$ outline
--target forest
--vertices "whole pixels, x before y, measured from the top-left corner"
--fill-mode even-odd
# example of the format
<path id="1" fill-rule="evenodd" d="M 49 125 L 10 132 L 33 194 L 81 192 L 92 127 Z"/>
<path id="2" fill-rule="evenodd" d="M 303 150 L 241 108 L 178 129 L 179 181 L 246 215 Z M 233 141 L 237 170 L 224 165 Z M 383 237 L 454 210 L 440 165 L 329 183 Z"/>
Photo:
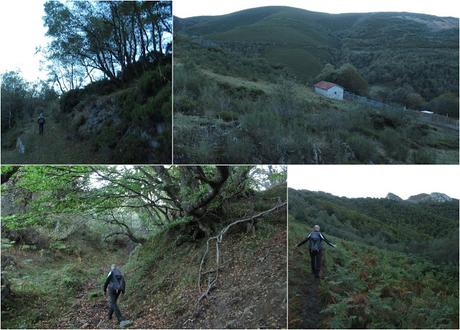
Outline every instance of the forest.
<path id="1" fill-rule="evenodd" d="M 204 160 L 210 163 L 327 163 L 400 163 L 458 163 L 458 104 L 458 23 L 457 19 L 415 14 L 378 13 L 330 15 L 286 7 L 260 7 L 220 16 L 207 16 L 182 19 L 175 17 L 174 151 L 176 163 L 195 163 Z M 352 100 L 336 101 L 324 98 L 313 92 L 312 86 L 321 79 L 341 84 L 348 91 L 389 105 L 391 109 L 379 109 Z M 419 110 L 428 110 L 435 113 L 431 121 L 421 115 Z M 434 118 L 450 123 L 448 126 L 435 122 Z"/>
<path id="2" fill-rule="evenodd" d="M 18 71 L 2 72 L 2 113 L 2 163 L 40 163 L 44 164 L 87 163 L 170 163 L 172 155 L 171 137 L 172 21 L 172 4 L 168 1 L 77 1 L 73 2 L 45 1 L 43 23 L 46 28 L 46 46 L 38 47 L 37 52 L 45 57 L 42 70 L 46 73 L 47 79 L 34 82 L 26 81 Z M 44 116 L 45 121 L 43 134 L 39 134 L 38 116 Z"/>
<path id="3" fill-rule="evenodd" d="M 348 198 L 334 196 L 328 193 L 289 189 L 289 240 L 288 244 L 289 272 L 289 328 L 311 328 L 311 323 L 315 322 L 323 328 L 456 328 L 458 324 L 458 265 L 459 249 L 458 232 L 459 204 L 457 199 L 443 201 L 410 199 L 400 200 L 389 198 Z M 312 229 L 315 224 L 320 225 L 322 233 L 337 245 L 335 249 L 327 247 L 323 256 L 323 278 L 320 283 L 314 283 L 307 267 L 310 259 L 307 248 L 295 247 Z M 316 315 L 311 321 L 303 310 L 312 303 L 304 298 L 307 293 L 316 300 L 314 310 Z"/>
<path id="4" fill-rule="evenodd" d="M 134 328 L 280 328 L 286 325 L 286 168 L 273 166 L 256 167 L 200 166 L 186 167 L 158 166 L 2 166 L 2 328 L 117 328 L 116 321 L 107 319 L 107 304 L 101 288 L 112 263 L 119 265 L 126 279 L 126 293 L 120 298 L 119 307 Z"/>

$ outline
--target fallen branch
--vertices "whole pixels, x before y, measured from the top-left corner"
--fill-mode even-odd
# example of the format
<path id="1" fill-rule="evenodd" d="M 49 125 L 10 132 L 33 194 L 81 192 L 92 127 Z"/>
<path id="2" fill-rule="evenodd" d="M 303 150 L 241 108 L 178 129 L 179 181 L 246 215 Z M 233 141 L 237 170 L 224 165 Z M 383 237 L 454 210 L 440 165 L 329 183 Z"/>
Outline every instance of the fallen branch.
<path id="1" fill-rule="evenodd" d="M 198 289 L 200 293 L 200 296 L 197 302 L 196 308 L 194 314 L 197 315 L 199 310 L 200 304 L 203 299 L 207 298 L 211 290 L 218 286 L 217 284 L 219 276 L 219 270 L 221 269 L 220 262 L 220 244 L 222 243 L 223 237 L 228 231 L 232 226 L 242 223 L 246 222 L 253 221 L 258 218 L 260 218 L 270 213 L 278 211 L 286 206 L 288 204 L 285 202 L 277 205 L 272 208 L 249 217 L 237 220 L 229 224 L 221 230 L 218 234 L 214 236 L 209 238 L 206 243 L 206 248 L 204 253 L 201 259 L 198 277 Z M 203 271 L 204 266 L 207 260 L 210 248 L 210 242 L 215 239 L 215 246 L 216 256 L 215 265 L 214 269 L 207 271 Z M 202 276 L 208 274 L 208 284 L 206 289 L 202 292 Z M 214 276 L 210 275 L 214 273 Z"/>

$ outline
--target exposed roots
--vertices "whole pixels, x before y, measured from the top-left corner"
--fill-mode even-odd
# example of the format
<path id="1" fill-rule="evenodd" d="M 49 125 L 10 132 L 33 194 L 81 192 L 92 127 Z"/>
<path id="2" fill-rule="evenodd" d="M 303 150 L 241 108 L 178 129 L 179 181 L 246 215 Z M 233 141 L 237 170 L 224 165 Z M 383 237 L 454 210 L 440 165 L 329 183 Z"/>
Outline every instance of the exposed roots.
<path id="1" fill-rule="evenodd" d="M 260 218 L 270 213 L 276 212 L 286 207 L 287 203 L 285 202 L 277 205 L 272 208 L 249 217 L 237 220 L 229 224 L 225 227 L 216 235 L 209 238 L 206 243 L 206 248 L 201 259 L 197 284 L 200 295 L 197 301 L 194 315 L 195 317 L 199 314 L 202 300 L 207 299 L 212 290 L 217 287 L 219 276 L 219 272 L 222 268 L 220 259 L 221 253 L 220 246 L 224 236 L 232 226 L 242 223 L 252 221 L 258 218 Z M 204 268 L 207 261 L 212 241 L 214 241 L 215 251 L 215 264 L 213 270 L 204 271 Z M 202 284 L 204 275 L 207 275 L 207 284 L 204 289 Z"/>

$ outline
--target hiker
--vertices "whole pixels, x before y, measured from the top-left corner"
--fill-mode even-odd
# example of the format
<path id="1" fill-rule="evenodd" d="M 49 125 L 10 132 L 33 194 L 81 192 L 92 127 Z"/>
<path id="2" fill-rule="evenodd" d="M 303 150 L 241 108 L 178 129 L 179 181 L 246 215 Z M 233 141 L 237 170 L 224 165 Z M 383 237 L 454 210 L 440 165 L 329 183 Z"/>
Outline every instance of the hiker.
<path id="1" fill-rule="evenodd" d="M 109 292 L 110 303 L 109 301 L 109 311 L 108 318 L 111 319 L 114 312 L 116 316 L 119 323 L 125 320 L 124 319 L 117 305 L 117 300 L 120 294 L 121 293 L 125 294 L 125 281 L 123 276 L 120 270 L 113 264 L 109 273 L 107 277 L 103 288 L 105 297 L 107 294 L 107 288 Z"/>
<path id="2" fill-rule="evenodd" d="M 43 112 L 41 112 L 38 119 L 39 131 L 39 135 L 43 135 L 44 126 L 45 122 L 45 118 Z"/>
<path id="3" fill-rule="evenodd" d="M 324 241 L 330 246 L 335 248 L 335 245 L 328 240 L 321 234 L 319 225 L 315 225 L 312 232 L 310 232 L 306 238 L 297 245 L 298 247 L 309 241 L 309 249 L 311 260 L 311 266 L 312 272 L 316 278 L 320 278 L 319 274 L 321 269 L 322 249 L 322 241 Z"/>

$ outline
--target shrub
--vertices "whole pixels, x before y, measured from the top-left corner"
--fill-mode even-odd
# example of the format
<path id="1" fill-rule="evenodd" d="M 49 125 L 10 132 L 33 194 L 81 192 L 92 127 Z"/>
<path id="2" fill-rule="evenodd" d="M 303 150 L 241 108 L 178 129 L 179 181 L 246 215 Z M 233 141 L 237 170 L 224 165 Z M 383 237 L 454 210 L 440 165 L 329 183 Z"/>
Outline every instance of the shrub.
<path id="1" fill-rule="evenodd" d="M 103 147 L 114 148 L 116 145 L 118 141 L 119 137 L 121 133 L 114 127 L 110 125 L 107 125 L 102 128 L 98 134 L 96 138 L 96 143 L 98 147 L 99 148 Z"/>
<path id="2" fill-rule="evenodd" d="M 150 159 L 149 154 L 153 153 L 147 141 L 139 136 L 133 133 L 129 133 L 124 136 L 117 145 L 114 157 L 119 163 L 127 163 L 132 164 L 141 163 L 145 163 L 146 159 Z"/>
<path id="3" fill-rule="evenodd" d="M 362 162 L 374 162 L 377 154 L 377 148 L 375 144 L 362 136 L 358 135 L 352 135 L 347 139 L 347 143 L 348 143 L 355 154 L 358 160 Z"/>
<path id="4" fill-rule="evenodd" d="M 111 93 L 115 91 L 118 87 L 118 86 L 117 82 L 111 80 L 105 79 L 101 79 L 103 80 L 99 80 L 87 85 L 84 90 L 88 93 L 98 95 L 106 95 Z"/>
<path id="5" fill-rule="evenodd" d="M 83 90 L 75 89 L 76 90 L 71 90 L 61 96 L 60 103 L 60 110 L 65 113 L 68 113 L 72 111 L 75 106 L 81 102 L 84 95 L 85 94 Z"/>
<path id="6" fill-rule="evenodd" d="M 457 96 L 452 93 L 445 93 L 431 100 L 428 106 L 429 106 L 430 110 L 439 114 L 446 115 L 451 117 L 458 118 L 459 116 L 459 100 Z"/>
<path id="7" fill-rule="evenodd" d="M 194 99 L 187 95 L 177 95 L 179 96 L 175 96 L 175 100 L 174 105 L 175 105 L 174 110 L 185 114 L 198 114 L 201 112 L 199 103 Z"/>
<path id="8" fill-rule="evenodd" d="M 383 144 L 388 155 L 396 160 L 404 162 L 408 155 L 409 149 L 405 146 L 405 142 L 401 136 L 396 130 L 390 129 L 385 129 L 380 135 L 382 144 Z"/>
<path id="9" fill-rule="evenodd" d="M 423 149 L 419 150 L 416 150 L 412 152 L 413 163 L 418 164 L 431 164 L 435 163 L 436 159 L 435 155 L 428 149 Z"/>
<path id="10" fill-rule="evenodd" d="M 223 121 L 230 122 L 238 119 L 238 115 L 236 112 L 230 111 L 220 111 L 216 113 L 216 117 L 223 120 Z"/>

